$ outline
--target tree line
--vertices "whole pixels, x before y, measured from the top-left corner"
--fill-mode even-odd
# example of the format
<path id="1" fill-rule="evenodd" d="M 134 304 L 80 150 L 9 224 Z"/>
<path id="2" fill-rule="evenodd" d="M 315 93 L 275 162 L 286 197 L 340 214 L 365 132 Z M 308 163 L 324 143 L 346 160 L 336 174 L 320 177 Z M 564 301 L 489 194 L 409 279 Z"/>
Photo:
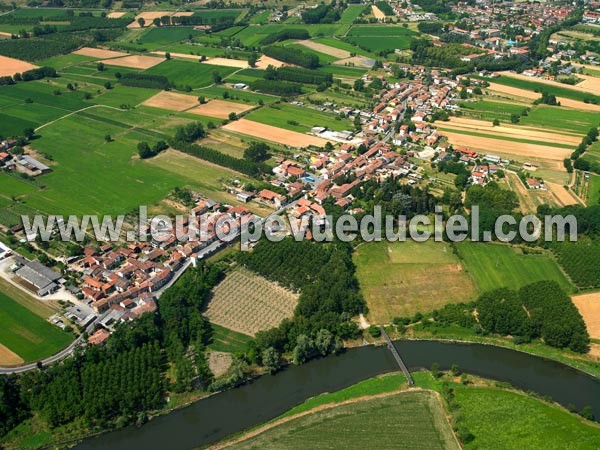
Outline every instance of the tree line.
<path id="1" fill-rule="evenodd" d="M 292 39 L 299 40 L 303 40 L 310 39 L 310 35 L 307 30 L 303 29 L 296 29 L 292 28 L 290 29 L 285 29 L 278 32 L 269 34 L 264 38 L 260 41 L 260 45 L 268 45 L 283 41 Z"/>
<path id="2" fill-rule="evenodd" d="M 283 96 L 292 96 L 302 94 L 302 84 L 293 82 L 274 80 L 258 79 L 250 82 L 250 87 L 252 90 L 276 95 Z"/>
<path id="3" fill-rule="evenodd" d="M 288 48 L 280 46 L 267 46 L 262 49 L 263 53 L 268 56 L 287 63 L 296 65 L 310 69 L 316 69 L 320 64 L 318 56 L 295 49 Z"/>
<path id="4" fill-rule="evenodd" d="M 328 73 L 321 72 L 314 70 L 296 67 L 290 67 L 284 66 L 277 69 L 270 64 L 265 71 L 264 79 L 271 80 L 282 80 L 317 85 L 324 84 L 328 86 L 333 83 L 333 75 Z"/>

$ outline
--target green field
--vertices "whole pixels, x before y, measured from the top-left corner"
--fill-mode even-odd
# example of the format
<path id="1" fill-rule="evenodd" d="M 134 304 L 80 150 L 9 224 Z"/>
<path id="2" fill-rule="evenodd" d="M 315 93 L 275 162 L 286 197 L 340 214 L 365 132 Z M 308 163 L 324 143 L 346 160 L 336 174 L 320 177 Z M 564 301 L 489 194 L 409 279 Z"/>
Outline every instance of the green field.
<path id="1" fill-rule="evenodd" d="M 580 101 L 584 101 L 584 99 L 593 99 L 600 103 L 600 96 L 598 96 L 575 90 L 559 85 L 552 85 L 531 80 L 525 80 L 508 76 L 503 76 L 493 79 L 493 82 L 499 84 L 527 90 L 534 92 L 539 92 L 541 98 L 541 92 L 547 92 L 558 97 L 562 97 Z"/>
<path id="2" fill-rule="evenodd" d="M 27 362 L 38 360 L 53 355 L 68 346 L 73 339 L 72 335 L 62 331 L 17 302 L 0 292 L 0 343 L 21 357 Z"/>
<path id="3" fill-rule="evenodd" d="M 319 69 L 320 72 L 330 73 L 336 77 L 355 79 L 359 78 L 366 73 L 367 69 L 360 68 L 347 66 L 335 65 L 327 65 L 320 68 Z"/>
<path id="4" fill-rule="evenodd" d="M 309 131 L 313 126 L 324 126 L 336 131 L 350 130 L 354 128 L 348 119 L 343 119 L 333 114 L 297 106 L 285 104 L 276 104 L 259 109 L 251 112 L 245 118 L 258 122 L 294 131 L 305 132 Z"/>
<path id="5" fill-rule="evenodd" d="M 234 353 L 242 352 L 246 351 L 248 344 L 253 339 L 249 336 L 234 331 L 215 324 L 211 324 L 213 331 L 211 342 L 208 347 L 214 351 Z"/>
<path id="6" fill-rule="evenodd" d="M 192 27 L 153 27 L 138 40 L 146 48 L 151 50 L 169 44 L 186 40 L 190 37 L 194 38 L 204 33 L 197 31 Z"/>
<path id="7" fill-rule="evenodd" d="M 474 102 L 460 102 L 460 106 L 463 113 L 466 116 L 481 120 L 492 121 L 497 118 L 502 121 L 510 122 L 511 114 L 521 115 L 527 107 L 526 105 L 522 105 L 485 100 L 482 100 Z"/>
<path id="8" fill-rule="evenodd" d="M 193 88 L 205 87 L 214 84 L 213 72 L 217 72 L 224 78 L 239 69 L 230 67 L 218 66 L 214 66 L 209 64 L 194 62 L 189 62 L 178 60 L 169 60 L 161 63 L 145 71 L 144 73 L 165 76 L 179 87 L 189 86 Z"/>
<path id="9" fill-rule="evenodd" d="M 451 247 L 445 243 L 429 241 L 421 243 L 410 240 L 404 242 L 391 242 L 383 241 L 364 244 L 357 249 L 354 255 L 354 260 L 361 289 L 369 308 L 368 317 L 372 323 L 390 323 L 395 316 L 411 316 L 418 312 L 424 313 L 439 308 L 448 303 L 472 300 L 478 295 L 471 279 L 463 270 L 459 260 L 453 253 Z"/>
<path id="10" fill-rule="evenodd" d="M 360 16 L 367 6 L 364 5 L 349 5 L 343 13 L 338 23 L 348 24 L 352 24 L 356 18 Z"/>
<path id="11" fill-rule="evenodd" d="M 357 46 L 372 52 L 390 52 L 396 49 L 404 50 L 408 48 L 413 37 L 417 36 L 417 33 L 407 28 L 396 26 L 380 26 L 358 25 L 352 27 L 345 38 L 345 40 Z"/>
<path id="12" fill-rule="evenodd" d="M 317 51 L 309 48 L 303 45 L 294 43 L 290 43 L 285 45 L 287 48 L 291 48 L 304 53 L 312 54 L 318 57 L 321 65 L 325 64 L 329 64 L 340 59 L 337 57 Z"/>
<path id="13" fill-rule="evenodd" d="M 378 56 L 366 50 L 360 48 L 348 42 L 335 38 L 329 38 L 325 37 L 323 38 L 312 39 L 316 42 L 331 46 L 332 47 L 347 51 L 358 55 L 362 55 L 374 58 Z"/>
<path id="14" fill-rule="evenodd" d="M 594 205 L 598 205 L 600 202 L 600 176 L 592 174 L 591 173 L 589 183 L 587 205 L 589 206 Z"/>
<path id="15" fill-rule="evenodd" d="M 487 449 L 491 450 L 510 449 L 564 449 L 568 448 L 587 449 L 600 449 L 600 427 L 586 423 L 576 416 L 558 407 L 518 393 L 488 388 L 470 388 L 456 387 L 455 392 L 456 401 L 459 405 L 463 423 L 476 438 L 465 447 L 468 449 Z"/>
<path id="16" fill-rule="evenodd" d="M 557 263 L 549 254 L 537 255 L 523 255 L 520 250 L 503 244 L 469 242 L 465 241 L 456 245 L 465 267 L 474 280 L 480 293 L 504 287 L 515 289 L 537 281 L 548 280 L 556 281 L 560 286 L 568 292 L 573 291 L 573 286 L 560 269 Z"/>
<path id="17" fill-rule="evenodd" d="M 343 448 L 348 449 L 383 448 L 454 449 L 458 448 L 451 429 L 438 400 L 433 393 L 427 391 L 401 392 L 384 398 L 369 399 L 337 406 L 309 414 L 278 425 L 256 436 L 228 447 L 232 449 L 270 449 Z"/>
<path id="18" fill-rule="evenodd" d="M 522 116 L 519 123 L 523 125 L 548 128 L 575 133 L 586 134 L 591 128 L 600 126 L 600 117 L 597 112 L 581 111 L 540 105 L 532 109 L 527 116 Z"/>

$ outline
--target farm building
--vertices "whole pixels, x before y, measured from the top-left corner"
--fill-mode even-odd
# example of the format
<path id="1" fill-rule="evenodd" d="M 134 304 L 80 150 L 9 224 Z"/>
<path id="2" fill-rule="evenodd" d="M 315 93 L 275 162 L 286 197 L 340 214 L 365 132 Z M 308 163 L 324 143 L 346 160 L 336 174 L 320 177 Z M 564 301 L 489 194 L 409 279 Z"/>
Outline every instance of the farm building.
<path id="1" fill-rule="evenodd" d="M 58 282 L 61 277 L 61 275 L 57 273 L 36 261 L 28 261 L 21 257 L 17 257 L 17 264 L 21 266 L 14 274 L 23 281 L 24 281 L 27 286 L 35 288 L 37 295 L 44 296 L 56 291 L 59 287 Z"/>

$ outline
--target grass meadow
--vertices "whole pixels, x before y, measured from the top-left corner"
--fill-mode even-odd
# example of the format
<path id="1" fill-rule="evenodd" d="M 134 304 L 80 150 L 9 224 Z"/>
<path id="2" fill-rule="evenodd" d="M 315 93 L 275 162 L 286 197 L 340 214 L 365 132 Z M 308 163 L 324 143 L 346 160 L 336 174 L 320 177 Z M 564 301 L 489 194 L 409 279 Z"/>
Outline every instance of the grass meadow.
<path id="1" fill-rule="evenodd" d="M 189 86 L 193 88 L 205 87 L 214 84 L 213 72 L 217 72 L 221 77 L 225 77 L 231 74 L 237 70 L 236 68 L 221 66 L 215 66 L 208 64 L 175 60 L 169 60 L 161 63 L 145 71 L 144 73 L 164 76 L 179 87 Z"/>
<path id="2" fill-rule="evenodd" d="M 357 268 L 357 275 L 362 292 L 367 302 L 370 321 L 378 324 L 390 323 L 395 316 L 411 316 L 418 312 L 424 313 L 439 308 L 448 303 L 472 300 L 476 297 L 477 291 L 473 281 L 463 269 L 458 258 L 454 255 L 450 246 L 445 243 L 431 241 L 420 243 L 412 241 L 394 242 L 381 241 L 364 244 L 357 249 L 354 255 L 354 262 Z"/>
<path id="3" fill-rule="evenodd" d="M 72 335 L 61 330 L 38 315 L 0 291 L 0 343 L 21 357 L 27 362 L 38 360 L 56 353 L 68 346 L 73 339 Z"/>
<path id="4" fill-rule="evenodd" d="M 253 339 L 249 336 L 245 335 L 215 324 L 211 324 L 213 331 L 211 342 L 208 346 L 210 350 L 215 351 L 233 353 L 243 352 L 246 351 L 248 344 Z"/>
<path id="5" fill-rule="evenodd" d="M 533 448 L 560 449 L 575 447 L 582 450 L 600 448 L 600 427 L 585 422 L 576 416 L 559 407 L 519 393 L 489 388 L 472 388 L 456 387 L 455 398 L 460 407 L 463 423 L 476 438 L 466 445 L 465 449 L 483 449 L 496 450 L 512 448 Z"/>
<path id="6" fill-rule="evenodd" d="M 523 254 L 520 249 L 501 244 L 469 242 L 465 241 L 456 245 L 460 256 L 466 269 L 472 277 L 480 293 L 504 287 L 515 289 L 538 281 L 549 280 L 555 281 L 568 292 L 573 291 L 573 286 L 561 270 L 558 264 L 550 254 Z"/>
<path id="7" fill-rule="evenodd" d="M 315 126 L 324 126 L 336 131 L 351 130 L 353 127 L 349 120 L 341 118 L 333 114 L 297 106 L 285 104 L 277 104 L 253 111 L 246 116 L 247 119 L 266 124 L 298 132 L 306 132 Z"/>
<path id="8" fill-rule="evenodd" d="M 592 174 L 590 176 L 587 202 L 588 206 L 594 205 L 598 205 L 600 202 L 600 176 Z"/>
<path id="9" fill-rule="evenodd" d="M 339 448 L 341 443 L 345 449 L 384 448 L 417 448 L 425 450 L 434 449 L 458 449 L 457 444 L 439 401 L 432 392 L 423 391 L 401 393 L 382 398 L 374 398 L 324 409 L 280 424 L 256 436 L 228 447 L 232 449 L 274 449 Z"/>

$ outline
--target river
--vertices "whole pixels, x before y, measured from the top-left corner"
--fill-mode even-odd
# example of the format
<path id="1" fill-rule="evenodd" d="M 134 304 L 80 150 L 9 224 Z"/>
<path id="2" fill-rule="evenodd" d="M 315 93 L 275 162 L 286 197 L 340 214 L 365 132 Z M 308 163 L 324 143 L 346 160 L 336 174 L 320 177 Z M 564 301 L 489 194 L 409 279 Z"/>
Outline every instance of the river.
<path id="1" fill-rule="evenodd" d="M 263 376 L 241 387 L 217 394 L 184 408 L 156 418 L 140 428 L 130 427 L 86 440 L 75 449 L 81 450 L 112 449 L 119 450 L 185 450 L 217 442 L 227 436 L 272 419 L 309 398 L 322 393 L 336 391 L 376 375 L 399 370 L 388 348 L 370 346 L 351 349 L 340 355 L 314 360 L 302 366 L 293 366 L 272 376 Z M 433 363 L 438 363 L 441 369 L 447 369 L 456 363 L 464 372 L 501 381 L 506 381 L 523 390 L 530 390 L 551 398 L 565 406 L 572 404 L 579 410 L 590 405 L 596 414 L 600 415 L 600 381 L 566 365 L 520 352 L 493 346 L 477 344 L 446 343 L 434 341 L 401 341 L 396 343 L 398 350 L 409 369 L 430 368 Z"/>

